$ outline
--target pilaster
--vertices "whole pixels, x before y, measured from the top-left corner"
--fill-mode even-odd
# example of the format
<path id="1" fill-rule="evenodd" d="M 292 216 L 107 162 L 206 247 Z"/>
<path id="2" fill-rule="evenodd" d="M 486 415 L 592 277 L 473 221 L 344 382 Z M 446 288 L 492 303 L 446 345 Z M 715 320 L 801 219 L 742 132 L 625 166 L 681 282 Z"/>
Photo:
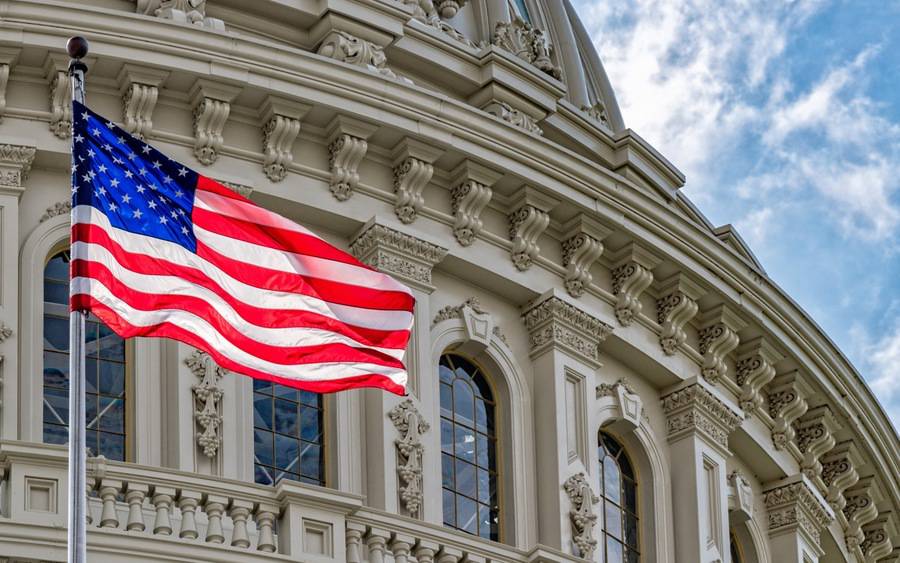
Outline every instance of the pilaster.
<path id="1" fill-rule="evenodd" d="M 764 490 L 764 502 L 767 512 L 767 526 L 770 538 L 770 544 L 774 560 L 786 563 L 816 563 L 823 552 L 820 543 L 821 532 L 834 520 L 834 514 L 825 501 L 817 492 L 814 485 L 803 475 L 799 474 L 770 485 Z"/>

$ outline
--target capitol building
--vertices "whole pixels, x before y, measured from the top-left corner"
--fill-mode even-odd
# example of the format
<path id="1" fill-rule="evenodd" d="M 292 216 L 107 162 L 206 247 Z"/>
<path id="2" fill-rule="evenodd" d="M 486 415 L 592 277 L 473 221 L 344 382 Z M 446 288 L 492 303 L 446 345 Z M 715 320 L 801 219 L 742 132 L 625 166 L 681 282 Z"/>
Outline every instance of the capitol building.
<path id="1" fill-rule="evenodd" d="M 732 225 L 714 226 L 682 192 L 685 176 L 626 123 L 591 38 L 567 0 L 0 0 L 0 563 L 29 563 L 66 560 L 68 392 L 68 262 L 72 109 L 66 38 L 83 34 L 89 41 L 86 104 L 166 154 L 308 228 L 412 288 L 418 304 L 408 353 L 409 393 L 405 398 L 373 389 L 318 395 L 229 373 L 192 347 L 167 339 L 122 339 L 92 317 L 87 326 L 88 557 L 91 562 L 518 563 L 900 563 L 900 438 L 860 374 L 807 314 L 775 284 Z"/>

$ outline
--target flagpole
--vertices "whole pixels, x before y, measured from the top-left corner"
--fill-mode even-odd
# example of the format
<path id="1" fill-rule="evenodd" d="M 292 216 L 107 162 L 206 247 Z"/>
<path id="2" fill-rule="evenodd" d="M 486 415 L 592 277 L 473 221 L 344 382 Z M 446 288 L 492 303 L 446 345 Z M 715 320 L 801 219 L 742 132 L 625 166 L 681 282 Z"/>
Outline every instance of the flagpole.
<path id="1" fill-rule="evenodd" d="M 86 425 L 85 402 L 85 311 L 70 311 L 69 413 L 68 524 L 68 563 L 87 563 L 86 550 L 87 501 L 86 478 Z M 82 60 L 88 51 L 88 41 L 78 36 L 68 39 L 67 50 L 71 58 L 68 71 L 72 85 L 72 99 L 83 104 L 85 100 L 84 80 L 87 67 Z M 73 114 L 73 120 L 80 117 Z"/>

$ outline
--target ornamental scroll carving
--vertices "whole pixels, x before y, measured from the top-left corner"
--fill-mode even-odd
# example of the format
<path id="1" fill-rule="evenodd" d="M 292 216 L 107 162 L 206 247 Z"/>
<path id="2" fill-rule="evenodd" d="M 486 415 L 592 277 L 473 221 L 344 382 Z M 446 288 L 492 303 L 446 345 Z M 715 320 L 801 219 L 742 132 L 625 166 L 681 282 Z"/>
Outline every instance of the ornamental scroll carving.
<path id="1" fill-rule="evenodd" d="M 563 265 L 566 269 L 565 284 L 567 292 L 574 297 L 580 297 L 590 285 L 593 279 L 590 269 L 603 253 L 604 249 L 603 241 L 612 231 L 585 215 L 580 214 L 567 223 L 563 228 L 564 233 L 562 245 Z"/>
<path id="2" fill-rule="evenodd" d="M 514 264 L 518 270 L 523 271 L 529 269 L 540 252 L 538 240 L 549 224 L 550 220 L 549 212 L 558 201 L 549 198 L 529 186 L 525 186 L 520 190 L 516 202 L 511 206 L 514 210 L 509 216 L 509 237 L 512 242 L 511 257 Z"/>
<path id="3" fill-rule="evenodd" d="M 39 222 L 44 222 L 54 217 L 70 213 L 72 208 L 72 204 L 71 199 L 60 201 L 46 208 L 45 213 L 40 217 Z"/>
<path id="4" fill-rule="evenodd" d="M 158 97 L 158 86 L 138 83 L 132 83 L 127 88 L 123 97 L 124 113 L 124 121 L 123 128 L 139 139 L 148 138 L 152 131 L 152 116 Z"/>
<path id="5" fill-rule="evenodd" d="M 409 79 L 400 77 L 387 66 L 387 58 L 382 47 L 343 31 L 333 29 L 325 38 L 317 50 L 317 54 L 368 70 L 388 78 L 398 79 L 411 84 Z"/>
<path id="6" fill-rule="evenodd" d="M 723 402 L 698 382 L 662 397 L 662 406 L 667 418 L 667 431 L 670 442 L 692 433 L 699 433 L 705 436 L 728 453 L 728 437 L 738 426 L 743 419 L 741 415 Z"/>
<path id="7" fill-rule="evenodd" d="M 50 111 L 50 130 L 57 138 L 66 139 L 71 136 L 72 124 L 71 81 L 66 70 L 53 68 L 50 83 L 49 95 Z"/>
<path id="8" fill-rule="evenodd" d="M 821 459 L 822 469 L 821 477 L 827 488 L 826 500 L 836 512 L 842 510 L 847 503 L 843 492 L 858 482 L 859 475 L 856 469 L 856 449 L 852 442 L 842 442 Z"/>
<path id="9" fill-rule="evenodd" d="M 194 153 L 197 159 L 204 165 L 211 165 L 217 160 L 219 151 L 222 147 L 224 141 L 222 133 L 230 111 L 230 104 L 225 101 L 205 97 L 194 107 L 193 118 L 194 132 L 195 138 Z"/>
<path id="10" fill-rule="evenodd" d="M 580 556 L 585 559 L 592 560 L 598 541 L 593 538 L 593 529 L 596 523 L 597 515 L 593 509 L 593 505 L 599 503 L 599 499 L 594 493 L 583 471 L 568 478 L 563 487 L 572 505 L 570 512 L 572 528 L 573 543 L 578 547 Z"/>
<path id="11" fill-rule="evenodd" d="M 685 343 L 687 336 L 684 327 L 698 312 L 697 300 L 703 293 L 702 289 L 680 273 L 675 275 L 661 283 L 660 296 L 657 300 L 657 320 L 661 327 L 659 341 L 665 355 L 674 355 L 679 347 Z"/>
<path id="12" fill-rule="evenodd" d="M 845 530 L 845 540 L 849 550 L 859 549 L 866 538 L 862 528 L 877 518 L 878 512 L 874 498 L 874 479 L 868 478 L 860 483 L 860 485 L 845 493 L 846 503 L 842 511 L 847 521 L 847 526 Z"/>
<path id="13" fill-rule="evenodd" d="M 220 413 L 220 408 L 223 391 L 219 384 L 226 371 L 214 363 L 211 357 L 207 354 L 195 349 L 184 362 L 201 382 L 191 385 L 194 397 L 194 417 L 200 429 L 197 435 L 197 442 L 207 457 L 212 458 L 216 456 L 222 440 L 221 435 L 222 417 Z"/>
<path id="14" fill-rule="evenodd" d="M 819 544 L 821 530 L 829 525 L 834 516 L 819 500 L 807 483 L 801 480 L 771 489 L 764 493 L 764 503 L 768 513 L 768 528 L 770 532 L 785 529 L 798 529 L 805 533 L 815 544 Z"/>
<path id="15" fill-rule="evenodd" d="M 761 408 L 765 402 L 765 398 L 761 392 L 762 388 L 774 378 L 776 372 L 774 366 L 776 362 L 783 358 L 765 339 L 760 337 L 753 340 L 743 345 L 739 351 L 736 366 L 736 381 L 740 388 L 739 403 L 747 416 Z"/>
<path id="16" fill-rule="evenodd" d="M 864 535 L 864 539 L 860 547 L 868 562 L 876 561 L 890 554 L 893 548 L 893 544 L 891 538 L 891 534 L 888 528 L 890 525 L 890 513 L 879 516 L 876 521 L 864 527 L 863 531 Z"/>
<path id="17" fill-rule="evenodd" d="M 549 349 L 557 347 L 592 366 L 599 366 L 599 345 L 612 333 L 613 327 L 557 297 L 551 297 L 529 305 L 523 316 L 525 327 L 529 334 L 530 354 L 532 358 L 539 356 Z"/>
<path id="18" fill-rule="evenodd" d="M 714 384 L 727 375 L 728 370 L 725 360 L 726 356 L 738 347 L 740 340 L 737 332 L 746 325 L 725 305 L 720 305 L 703 315 L 702 324 L 699 333 L 699 351 L 703 358 L 701 372 L 704 378 Z"/>
<path id="19" fill-rule="evenodd" d="M 783 450 L 793 441 L 796 433 L 794 426 L 794 422 L 806 413 L 808 408 L 804 395 L 807 391 L 802 379 L 798 372 L 792 372 L 777 377 L 768 385 L 768 412 L 773 421 L 773 425 L 771 434 L 773 443 L 777 450 Z"/>
<path id="20" fill-rule="evenodd" d="M 543 135 L 543 131 L 537 124 L 535 118 L 528 114 L 512 107 L 510 104 L 500 101 L 492 101 L 483 108 L 483 110 L 517 127 L 538 135 Z"/>
<path id="21" fill-rule="evenodd" d="M 619 414 L 622 420 L 628 423 L 633 427 L 639 427 L 642 417 L 646 416 L 643 410 L 642 400 L 635 390 L 628 382 L 625 378 L 621 378 L 613 384 L 605 383 L 599 384 L 596 388 L 596 398 L 599 399 L 607 397 L 613 398 L 620 411 Z"/>
<path id="22" fill-rule="evenodd" d="M 371 223 L 351 243 L 350 252 L 359 260 L 372 267 L 395 276 L 406 282 L 430 292 L 434 289 L 431 276 L 433 267 L 448 254 L 446 249 L 377 223 Z"/>
<path id="23" fill-rule="evenodd" d="M 441 20 L 441 18 L 452 19 L 465 4 L 467 0 L 440 0 L 436 2 L 429 0 L 403 0 L 404 4 L 413 8 L 413 17 L 418 20 L 446 34 L 450 37 L 472 47 L 476 47 L 475 43 L 470 40 L 448 23 Z"/>
<path id="24" fill-rule="evenodd" d="M 479 342 L 486 346 L 490 344 L 492 337 L 496 337 L 507 345 L 507 341 L 499 326 L 494 325 L 493 319 L 489 312 L 483 308 L 477 297 L 470 297 L 461 304 L 456 306 L 446 306 L 439 310 L 432 322 L 432 327 L 445 320 L 452 319 L 458 319 L 462 320 L 466 331 L 468 340 Z"/>
<path id="25" fill-rule="evenodd" d="M 398 474 L 400 481 L 400 497 L 406 510 L 411 517 L 419 517 L 423 499 L 422 475 L 423 471 L 422 458 L 424 447 L 420 439 L 421 435 L 427 432 L 430 427 L 417 410 L 412 400 L 407 399 L 390 410 L 388 415 L 401 437 L 395 441 L 398 453 Z"/>
<path id="26" fill-rule="evenodd" d="M 30 170 L 36 154 L 36 147 L 18 145 L 0 144 L 0 186 L 14 188 L 22 188 Z"/>
<path id="27" fill-rule="evenodd" d="M 217 30 L 224 30 L 224 23 L 221 19 L 206 17 L 206 10 L 207 0 L 137 0 L 137 13 L 154 16 L 164 19 L 168 19 L 176 22 L 195 25 Z"/>
<path id="28" fill-rule="evenodd" d="M 622 326 L 629 326 L 642 311 L 641 294 L 650 286 L 654 279 L 651 271 L 660 261 L 635 243 L 630 243 L 616 254 L 616 261 L 612 273 L 612 287 L 613 293 L 616 297 L 615 312 L 617 319 Z"/>
<path id="29" fill-rule="evenodd" d="M 529 23 L 517 17 L 512 22 L 497 22 L 492 43 L 497 46 L 511 52 L 521 59 L 533 65 L 540 70 L 558 80 L 561 76 L 559 68 L 551 61 L 552 48 L 544 32 L 535 28 Z"/>
<path id="30" fill-rule="evenodd" d="M 823 405 L 810 410 L 795 423 L 796 442 L 799 450 L 803 455 L 801 462 L 801 470 L 806 477 L 813 480 L 821 476 L 823 468 L 819 458 L 836 444 L 834 433 L 837 427 L 829 407 Z"/>
<path id="31" fill-rule="evenodd" d="M 453 232 L 456 239 L 463 246 L 470 246 L 481 231 L 483 224 L 480 215 L 490 200 L 493 194 L 491 187 L 500 177 L 500 175 L 475 162 L 465 160 L 451 174 L 452 179 L 451 202 L 451 211 L 454 217 Z"/>

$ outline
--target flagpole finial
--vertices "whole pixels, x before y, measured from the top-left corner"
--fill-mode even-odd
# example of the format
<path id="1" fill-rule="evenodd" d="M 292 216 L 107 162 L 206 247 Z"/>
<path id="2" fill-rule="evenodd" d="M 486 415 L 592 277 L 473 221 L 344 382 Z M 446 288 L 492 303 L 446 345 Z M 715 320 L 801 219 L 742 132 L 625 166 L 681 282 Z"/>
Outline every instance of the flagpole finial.
<path id="1" fill-rule="evenodd" d="M 87 55 L 89 48 L 89 42 L 83 37 L 79 36 L 75 36 L 70 38 L 67 42 L 66 48 L 69 56 L 73 59 L 82 59 Z"/>

